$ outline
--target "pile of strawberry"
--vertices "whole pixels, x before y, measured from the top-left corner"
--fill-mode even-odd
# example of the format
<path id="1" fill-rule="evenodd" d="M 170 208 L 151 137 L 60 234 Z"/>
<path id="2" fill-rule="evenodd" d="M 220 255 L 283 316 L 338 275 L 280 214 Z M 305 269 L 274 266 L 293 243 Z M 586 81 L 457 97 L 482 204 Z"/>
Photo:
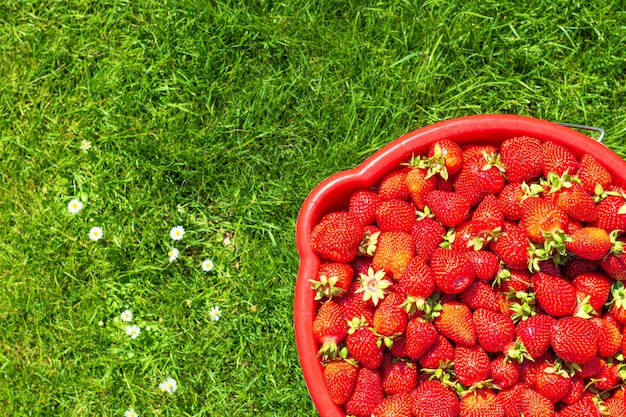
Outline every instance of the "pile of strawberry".
<path id="1" fill-rule="evenodd" d="M 357 190 L 351 195 L 346 210 L 329 213 L 312 229 L 310 245 L 322 260 L 317 276 L 310 279 L 318 305 L 312 331 L 320 346 L 319 354 L 329 395 L 349 416 L 442 417 L 626 416 L 624 393 L 626 341 L 626 291 L 622 282 L 626 280 L 626 191 L 613 181 L 611 173 L 590 153 L 577 158 L 570 150 L 554 142 L 527 137 L 506 139 L 499 147 L 475 144 L 461 147 L 448 139 L 433 144 L 426 155 L 418 155 L 380 180 L 375 188 Z"/>

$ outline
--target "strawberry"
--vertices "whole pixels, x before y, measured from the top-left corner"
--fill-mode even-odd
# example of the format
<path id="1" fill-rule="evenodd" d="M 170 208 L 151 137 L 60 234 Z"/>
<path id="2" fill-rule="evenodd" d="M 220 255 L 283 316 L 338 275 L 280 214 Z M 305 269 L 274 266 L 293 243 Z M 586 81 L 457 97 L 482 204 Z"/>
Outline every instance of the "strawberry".
<path id="1" fill-rule="evenodd" d="M 383 399 L 379 404 L 372 412 L 371 417 L 412 417 L 412 403 L 410 393 L 401 393 Z"/>
<path id="2" fill-rule="evenodd" d="M 473 312 L 473 319 L 476 330 L 476 335 L 478 342 L 486 351 L 491 353 L 503 351 L 504 347 L 513 341 L 515 337 L 515 327 L 510 317 L 502 313 L 489 310 L 483 308 L 479 308 Z"/>
<path id="3" fill-rule="evenodd" d="M 457 294 L 465 290 L 471 285 L 475 278 L 474 267 L 467 257 L 466 253 L 453 251 L 448 249 L 438 248 L 433 253 L 431 260 L 431 266 L 434 276 L 435 282 L 442 291 L 448 294 Z"/>
<path id="4" fill-rule="evenodd" d="M 321 346 L 318 353 L 323 359 L 334 358 L 339 356 L 338 343 L 345 339 L 347 332 L 347 325 L 342 315 L 341 307 L 335 302 L 331 300 L 321 305 L 314 319 L 312 328 L 315 339 Z"/>
<path id="5" fill-rule="evenodd" d="M 338 405 L 344 404 L 348 399 L 352 393 L 357 379 L 358 367 L 354 364 L 345 360 L 338 360 L 329 362 L 325 365 L 323 375 L 326 386 L 327 387 L 332 401 Z"/>
<path id="6" fill-rule="evenodd" d="M 407 170 L 401 170 L 399 171 L 394 171 L 387 174 L 382 178 L 378 186 L 378 194 L 381 199 L 384 200 L 396 199 L 409 201 L 410 197 L 406 182 Z"/>
<path id="7" fill-rule="evenodd" d="M 610 321 L 597 317 L 590 319 L 598 328 L 600 336 L 598 340 L 598 348 L 597 355 L 603 358 L 609 358 L 617 354 L 622 349 L 622 333 L 617 325 Z"/>
<path id="8" fill-rule="evenodd" d="M 588 417 L 602 417 L 597 405 L 592 398 L 593 397 L 588 396 L 584 396 L 579 400 L 573 404 L 569 404 L 563 407 L 559 412 L 559 417 L 579 417 L 583 416 Z M 609 415 L 614 416 L 614 413 Z"/>
<path id="9" fill-rule="evenodd" d="M 376 223 L 382 232 L 404 232 L 409 233 L 416 218 L 415 208 L 412 204 L 406 201 L 395 199 L 389 199 L 381 202 L 378 206 L 375 213 Z"/>
<path id="10" fill-rule="evenodd" d="M 454 348 L 445 336 L 438 334 L 437 339 L 431 346 L 418 360 L 422 368 L 437 369 L 441 365 L 439 364 L 454 360 Z"/>
<path id="11" fill-rule="evenodd" d="M 441 139 L 432 144 L 429 148 L 428 157 L 432 162 L 431 172 L 439 173 L 442 178 L 447 178 L 457 173 L 463 167 L 463 152 L 459 145 L 449 139 Z"/>
<path id="12" fill-rule="evenodd" d="M 554 405 L 548 398 L 533 389 L 527 389 L 520 392 L 520 407 L 523 417 L 549 417 L 554 416 Z"/>
<path id="13" fill-rule="evenodd" d="M 375 216 L 376 210 L 381 201 L 381 200 L 378 194 L 371 190 L 361 189 L 354 192 L 349 199 L 349 212 L 357 217 L 363 225 L 371 225 L 375 220 Z"/>
<path id="14" fill-rule="evenodd" d="M 379 371 L 375 369 L 361 368 L 358 372 L 354 389 L 350 397 L 344 405 L 344 409 L 347 414 L 357 417 L 370 417 L 373 411 L 384 398 L 384 394 L 381 377 Z"/>
<path id="15" fill-rule="evenodd" d="M 516 333 L 518 340 L 522 342 L 528 354 L 535 359 L 539 358 L 547 351 L 550 346 L 551 335 L 552 327 L 556 321 L 553 317 L 548 315 L 539 313 L 538 315 L 528 317 L 527 319 L 519 322 L 516 327 Z"/>
<path id="16" fill-rule="evenodd" d="M 528 268 L 529 258 L 528 250 L 530 247 L 529 241 L 523 228 L 512 223 L 506 223 L 504 227 L 504 234 L 495 241 L 490 243 L 490 248 L 506 266 L 513 270 L 516 269 L 524 269 Z"/>
<path id="17" fill-rule="evenodd" d="M 498 202 L 503 215 L 506 220 L 516 221 L 521 219 L 522 213 L 521 206 L 521 202 L 525 195 L 524 191 L 521 183 L 507 183 L 498 195 Z"/>
<path id="18" fill-rule="evenodd" d="M 364 323 L 358 319 L 353 319 L 349 324 L 350 326 L 345 341 L 349 354 L 363 366 L 370 369 L 377 369 L 381 362 L 383 357 L 384 344 L 379 343 L 379 338 L 366 323 Z"/>
<path id="19" fill-rule="evenodd" d="M 445 336 L 459 345 L 472 346 L 476 344 L 476 331 L 473 318 L 472 313 L 468 306 L 459 302 L 452 301 L 443 304 L 439 316 L 434 319 L 434 323 L 438 331 Z"/>
<path id="20" fill-rule="evenodd" d="M 571 280 L 575 278 L 579 275 L 590 272 L 597 272 L 600 268 L 599 262 L 578 258 L 569 257 L 563 266 L 562 269 L 564 275 Z"/>
<path id="21" fill-rule="evenodd" d="M 626 199 L 623 188 L 612 192 L 616 195 L 609 195 L 597 204 L 597 219 L 589 224 L 592 226 L 602 228 L 609 233 L 615 230 L 619 230 L 626 231 Z"/>
<path id="22" fill-rule="evenodd" d="M 373 324 L 374 306 L 364 300 L 362 294 L 356 292 L 361 286 L 359 281 L 354 280 L 348 292 L 336 299 L 337 304 L 339 304 L 342 312 L 342 316 L 347 322 L 352 321 L 353 318 L 358 318 L 367 323 Z"/>
<path id="23" fill-rule="evenodd" d="M 423 210 L 425 206 L 424 196 L 429 192 L 435 190 L 437 187 L 437 178 L 434 176 L 429 176 L 428 172 L 424 169 L 416 168 L 412 168 L 408 172 L 405 178 L 406 185 L 408 189 L 411 200 L 417 209 Z"/>
<path id="24" fill-rule="evenodd" d="M 310 240 L 311 249 L 316 253 L 326 259 L 339 262 L 350 262 L 358 253 L 360 244 L 364 234 L 364 229 L 358 218 L 348 212 L 333 212 L 323 217 L 318 224 L 315 225 L 311 233 Z"/>
<path id="25" fill-rule="evenodd" d="M 537 391 L 554 403 L 556 403 L 568 394 L 572 386 L 572 382 L 570 377 L 559 365 L 544 363 L 539 366 L 535 387 Z"/>
<path id="26" fill-rule="evenodd" d="M 607 399 L 604 403 L 607 415 L 613 417 L 626 417 L 626 404 L 624 400 L 624 390 L 619 389 L 614 391 L 610 398 Z"/>
<path id="27" fill-rule="evenodd" d="M 414 223 L 411 229 L 411 235 L 415 249 L 415 256 L 421 257 L 425 261 L 429 262 L 433 252 L 443 241 L 446 230 L 443 225 L 434 219 L 426 217 Z"/>
<path id="28" fill-rule="evenodd" d="M 394 356 L 400 358 L 406 358 L 409 356 L 406 349 L 406 338 L 405 334 L 403 334 L 394 339 L 392 346 L 388 348 L 389 352 Z"/>
<path id="29" fill-rule="evenodd" d="M 574 182 L 570 182 L 567 180 L 561 180 L 569 185 L 561 188 L 553 188 L 548 195 L 556 205 L 567 213 L 571 219 L 583 222 L 592 222 L 596 220 L 598 215 L 598 210 L 596 204 L 593 199 L 585 190 L 582 186 Z M 563 174 L 568 178 L 567 174 Z"/>
<path id="30" fill-rule="evenodd" d="M 413 242 L 410 234 L 405 232 L 383 232 L 379 235 L 377 248 L 372 261 L 372 267 L 376 270 L 384 269 L 388 273 L 394 278 L 399 278 L 413 256 Z"/>
<path id="31" fill-rule="evenodd" d="M 426 204 L 433 213 L 436 219 L 440 221 L 444 226 L 449 227 L 457 226 L 462 222 L 469 217 L 470 211 L 470 203 L 464 196 L 458 193 L 435 190 L 429 192 L 423 197 Z"/>
<path id="32" fill-rule="evenodd" d="M 498 354 L 490 363 L 490 377 L 495 385 L 502 389 L 510 388 L 519 380 L 520 374 L 520 366 L 519 362 L 508 360 L 504 354 Z"/>
<path id="33" fill-rule="evenodd" d="M 519 381 L 525 385 L 530 388 L 535 388 L 536 382 L 539 366 L 544 363 L 553 363 L 555 360 L 555 356 L 552 350 L 548 350 L 545 354 L 538 358 L 534 361 L 526 360 L 520 363 L 520 376 Z"/>
<path id="34" fill-rule="evenodd" d="M 421 384 L 411 393 L 412 401 L 412 411 L 415 417 L 457 417 L 459 412 L 459 401 L 455 393 L 438 381 L 428 380 Z"/>
<path id="35" fill-rule="evenodd" d="M 557 320 L 552 329 L 551 340 L 551 345 L 557 355 L 565 361 L 572 362 L 580 365 L 590 361 L 594 358 L 598 348 L 598 342 L 599 332 L 597 328 L 591 321 L 577 317 L 565 317 Z"/>
<path id="36" fill-rule="evenodd" d="M 552 141 L 545 141 L 542 145 L 542 165 L 543 175 L 547 178 L 549 173 L 553 172 L 560 176 L 566 171 L 573 175 L 578 171 L 579 162 L 573 153 L 565 147 Z"/>
<path id="37" fill-rule="evenodd" d="M 383 336 L 394 337 L 404 333 L 408 321 L 406 311 L 401 307 L 405 300 L 405 295 L 399 292 L 391 292 L 385 297 L 375 311 L 373 319 L 373 326 L 376 333 Z"/>
<path id="38" fill-rule="evenodd" d="M 597 272 L 590 272 L 577 275 L 572 281 L 577 293 L 577 297 L 582 301 L 588 297 L 588 304 L 593 308 L 595 312 L 600 313 L 610 294 L 612 281 L 607 275 Z"/>
<path id="39" fill-rule="evenodd" d="M 495 146 L 487 145 L 468 144 L 463 146 L 462 145 L 463 155 L 463 159 L 468 160 L 478 156 L 484 156 L 485 154 L 489 155 L 497 153 L 498 149 Z"/>
<path id="40" fill-rule="evenodd" d="M 489 283 L 482 281 L 474 281 L 467 289 L 459 294 L 459 300 L 473 310 L 480 308 L 484 308 L 495 311 L 500 311 L 500 298 Z"/>
<path id="41" fill-rule="evenodd" d="M 435 344 L 439 336 L 436 328 L 433 323 L 427 321 L 421 317 L 415 317 L 408 321 L 406 332 L 406 352 L 408 357 L 415 360 L 419 359 L 422 356 Z"/>
<path id="42" fill-rule="evenodd" d="M 394 357 L 389 353 L 385 353 L 380 366 L 380 372 L 384 391 L 386 395 L 390 396 L 402 393 L 407 393 L 411 391 L 416 387 L 418 370 L 415 363 L 409 360 L 405 360 Z"/>
<path id="43" fill-rule="evenodd" d="M 575 374 L 583 378 L 592 378 L 596 376 L 602 369 L 604 365 L 602 359 L 597 356 L 593 356 L 591 360 L 583 364 L 579 364 L 579 369 L 575 369 Z"/>
<path id="44" fill-rule="evenodd" d="M 612 183 L 612 177 L 610 173 L 595 157 L 590 154 L 584 154 L 580 160 L 579 169 L 577 174 L 582 186 L 589 195 L 596 195 L 596 186 L 599 184 L 602 189 L 606 190 Z"/>
<path id="45" fill-rule="evenodd" d="M 413 257 L 409 262 L 397 282 L 397 287 L 409 296 L 420 299 L 424 299 L 430 296 L 433 292 L 435 288 L 435 282 L 433 273 L 431 269 L 421 257 Z"/>
<path id="46" fill-rule="evenodd" d="M 577 374 L 571 375 L 571 382 L 572 384 L 569 392 L 560 400 L 564 403 L 568 404 L 572 404 L 576 402 L 582 398 L 586 388 L 586 382 L 584 378 Z"/>
<path id="47" fill-rule="evenodd" d="M 593 380 L 594 380 L 592 386 L 601 391 L 606 391 L 616 387 L 623 382 L 623 381 L 620 375 L 620 369 L 623 365 L 615 363 L 612 361 L 607 362 L 601 359 L 600 361 L 602 365 L 600 371 L 594 375 Z"/>
<path id="48" fill-rule="evenodd" d="M 626 281 L 626 257 L 625 252 L 621 251 L 616 254 L 615 252 L 611 252 L 604 258 L 599 261 L 599 264 L 604 273 L 613 279 L 619 281 Z"/>
<path id="49" fill-rule="evenodd" d="M 604 229 L 593 227 L 584 227 L 571 235 L 572 240 L 566 243 L 566 248 L 570 253 L 583 259 L 592 260 L 601 260 L 611 249 L 612 245 L 609 234 Z"/>
<path id="50" fill-rule="evenodd" d="M 526 199 L 521 203 L 522 211 L 522 216 L 520 223 L 526 234 L 531 241 L 538 243 L 542 243 L 546 240 L 544 233 L 552 234 L 558 231 L 563 231 L 567 228 L 569 221 L 568 215 L 552 201 L 536 197 Z"/>
<path id="51" fill-rule="evenodd" d="M 459 406 L 459 417 L 505 417 L 505 412 L 496 394 L 491 389 L 481 388 L 462 396 Z"/>
<path id="52" fill-rule="evenodd" d="M 556 317 L 568 316 L 574 313 L 577 305 L 576 289 L 571 283 L 562 278 L 539 272 L 532 275 L 531 283 L 535 290 L 536 299 L 539 305 L 546 313 Z"/>
<path id="53" fill-rule="evenodd" d="M 353 267 L 348 264 L 337 262 L 325 262 L 320 265 L 318 272 L 318 280 L 308 280 L 312 285 L 312 289 L 316 291 L 315 299 L 319 300 L 323 298 L 330 298 L 341 295 L 349 289 L 353 279 L 354 273 Z"/>
<path id="54" fill-rule="evenodd" d="M 490 234 L 495 229 L 502 228 L 504 223 L 504 214 L 496 197 L 491 194 L 487 194 L 482 200 L 475 209 L 470 218 L 478 225 L 478 234 Z"/>
<path id="55" fill-rule="evenodd" d="M 499 259 L 493 252 L 485 250 L 480 250 L 478 251 L 468 252 L 467 256 L 474 269 L 475 275 L 475 279 L 485 281 L 491 281 L 496 275 L 500 268 Z"/>
<path id="56" fill-rule="evenodd" d="M 455 350 L 454 361 L 454 370 L 458 381 L 465 386 L 470 386 L 483 381 L 489 378 L 490 370 L 490 361 L 488 356 L 484 349 L 479 345 L 469 346 L 458 345 Z"/>
<path id="57" fill-rule="evenodd" d="M 500 149 L 501 161 L 506 167 L 506 172 L 507 180 L 512 183 L 531 182 L 538 178 L 543 173 L 543 154 L 541 142 L 537 139 L 525 136 L 509 138 L 501 144 Z"/>
<path id="58" fill-rule="evenodd" d="M 498 392 L 497 396 L 500 403 L 504 411 L 505 417 L 521 417 L 521 408 L 520 395 L 522 391 L 528 389 L 525 384 L 519 383 L 515 383 L 512 387 L 504 389 Z"/>
<path id="59" fill-rule="evenodd" d="M 496 194 L 500 192 L 505 185 L 505 181 L 502 172 L 504 168 L 499 160 L 500 156 L 496 153 L 485 153 L 484 153 L 465 158 L 462 169 L 453 181 L 455 192 L 465 197 L 471 206 L 478 204 L 486 194 Z"/>

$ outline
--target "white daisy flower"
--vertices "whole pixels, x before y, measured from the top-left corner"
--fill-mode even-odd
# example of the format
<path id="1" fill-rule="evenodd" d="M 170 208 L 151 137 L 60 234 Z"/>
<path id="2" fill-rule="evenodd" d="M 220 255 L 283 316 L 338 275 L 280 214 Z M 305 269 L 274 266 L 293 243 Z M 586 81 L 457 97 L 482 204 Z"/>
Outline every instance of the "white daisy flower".
<path id="1" fill-rule="evenodd" d="M 185 229 L 181 226 L 174 226 L 170 231 L 170 235 L 171 239 L 177 241 L 182 239 L 185 233 Z"/>
<path id="2" fill-rule="evenodd" d="M 168 377 L 166 380 L 159 385 L 159 389 L 164 392 L 171 393 L 175 392 L 177 389 L 177 382 L 174 378 Z"/>
<path id="3" fill-rule="evenodd" d="M 176 248 L 172 248 L 168 253 L 170 263 L 176 260 L 178 258 L 179 254 L 179 250 Z"/>
<path id="4" fill-rule="evenodd" d="M 100 240 L 103 236 L 103 231 L 101 227 L 95 226 L 90 229 L 89 233 L 89 237 L 92 241 L 96 241 Z"/>
<path id="5" fill-rule="evenodd" d="M 213 262 L 209 259 L 207 259 L 202 262 L 202 269 L 207 272 L 208 272 L 212 270 L 214 266 Z"/>
<path id="6" fill-rule="evenodd" d="M 133 315 L 131 311 L 127 309 L 128 310 L 123 311 L 120 316 L 120 319 L 125 322 L 131 322 L 133 318 Z"/>
<path id="7" fill-rule="evenodd" d="M 224 236 L 223 243 L 226 247 L 227 246 L 231 244 L 231 240 L 229 236 L 226 236 L 225 238 Z"/>
<path id="8" fill-rule="evenodd" d="M 132 339 L 136 339 L 139 335 L 141 330 L 139 326 L 135 325 L 128 325 L 125 330 L 126 334 L 130 336 Z"/>
<path id="9" fill-rule="evenodd" d="M 90 149 L 91 147 L 91 142 L 90 142 L 86 140 L 82 140 L 80 144 L 80 149 L 85 151 Z"/>
<path id="10" fill-rule="evenodd" d="M 177 212 L 181 214 L 182 214 L 185 212 L 185 208 L 182 205 L 178 204 L 177 207 Z"/>
<path id="11" fill-rule="evenodd" d="M 79 212 L 82 209 L 83 205 L 81 201 L 77 199 L 72 199 L 68 204 L 68 210 L 71 214 L 75 214 Z"/>
<path id="12" fill-rule="evenodd" d="M 215 306 L 211 308 L 209 314 L 211 318 L 213 321 L 217 321 L 220 319 L 221 315 L 221 311 L 219 307 L 217 306 Z"/>
<path id="13" fill-rule="evenodd" d="M 135 411 L 133 408 L 131 408 L 124 412 L 124 417 L 139 417 L 139 416 Z"/>

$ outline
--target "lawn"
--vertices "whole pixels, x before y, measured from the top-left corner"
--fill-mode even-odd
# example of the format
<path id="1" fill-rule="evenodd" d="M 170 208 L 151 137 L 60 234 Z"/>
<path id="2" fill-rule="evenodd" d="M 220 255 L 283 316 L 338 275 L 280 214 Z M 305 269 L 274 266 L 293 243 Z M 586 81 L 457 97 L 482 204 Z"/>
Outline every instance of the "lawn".
<path id="1" fill-rule="evenodd" d="M 290 1 L 14 0 L 0 4 L 0 278 L 0 416 L 122 416 L 131 408 L 141 416 L 317 416 L 302 377 L 293 335 L 293 293 L 298 262 L 295 244 L 295 224 L 301 203 L 316 184 L 336 171 L 355 166 L 380 147 L 404 133 L 444 119 L 479 113 L 509 113 L 605 128 L 607 146 L 626 158 L 626 13 L 621 2 L 530 0 L 523 5 L 514 1 L 366 1 L 296 0 Z M 181 240 L 173 240 L 169 231 L 179 225 L 186 230 Z M 83 208 L 72 215 L 67 205 L 76 198 Z M 103 238 L 91 241 L 89 231 L 100 226 Z M 161 390 L 169 377 L 177 381 L 176 389 Z M 179 249 L 178 258 L 170 260 L 171 249 Z M 126 334 L 134 324 L 139 334 Z"/>

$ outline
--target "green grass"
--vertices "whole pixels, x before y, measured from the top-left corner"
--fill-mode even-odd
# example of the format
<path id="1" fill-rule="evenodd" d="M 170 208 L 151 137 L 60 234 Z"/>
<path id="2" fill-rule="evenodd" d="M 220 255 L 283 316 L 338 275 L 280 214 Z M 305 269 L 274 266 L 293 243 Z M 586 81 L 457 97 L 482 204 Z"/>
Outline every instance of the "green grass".
<path id="1" fill-rule="evenodd" d="M 619 2 L 514 1 L 351 1 L 313 0 L 236 2 L 232 1 L 17 0 L 0 4 L 0 303 L 0 415 L 120 416 L 131 406 L 142 416 L 317 416 L 301 374 L 293 335 L 292 300 L 298 261 L 294 227 L 300 205 L 310 190 L 329 174 L 356 165 L 374 151 L 403 133 L 440 120 L 476 113 L 510 113 L 601 127 L 606 130 L 605 144 L 626 157 L 626 15 Z M 127 336 L 118 315 L 129 308 L 143 332 L 134 340 Z M 171 375 L 180 388 L 170 396 L 159 391 L 158 385 Z M 188 230 L 182 241 L 172 243 L 168 230 L 178 224 Z M 83 211 L 70 216 L 66 206 L 73 197 L 84 200 Z M 104 239 L 92 243 L 86 234 L 94 224 L 103 227 Z M 170 265 L 167 253 L 175 243 L 182 255 Z M 213 322 L 208 313 L 213 306 L 221 307 L 222 319 Z M 206 273 L 199 266 L 208 257 L 216 263 L 213 271 Z M 80 151 L 80 140 L 90 140 L 92 149 Z M 233 237 L 230 246 L 222 243 L 226 234 Z"/>

